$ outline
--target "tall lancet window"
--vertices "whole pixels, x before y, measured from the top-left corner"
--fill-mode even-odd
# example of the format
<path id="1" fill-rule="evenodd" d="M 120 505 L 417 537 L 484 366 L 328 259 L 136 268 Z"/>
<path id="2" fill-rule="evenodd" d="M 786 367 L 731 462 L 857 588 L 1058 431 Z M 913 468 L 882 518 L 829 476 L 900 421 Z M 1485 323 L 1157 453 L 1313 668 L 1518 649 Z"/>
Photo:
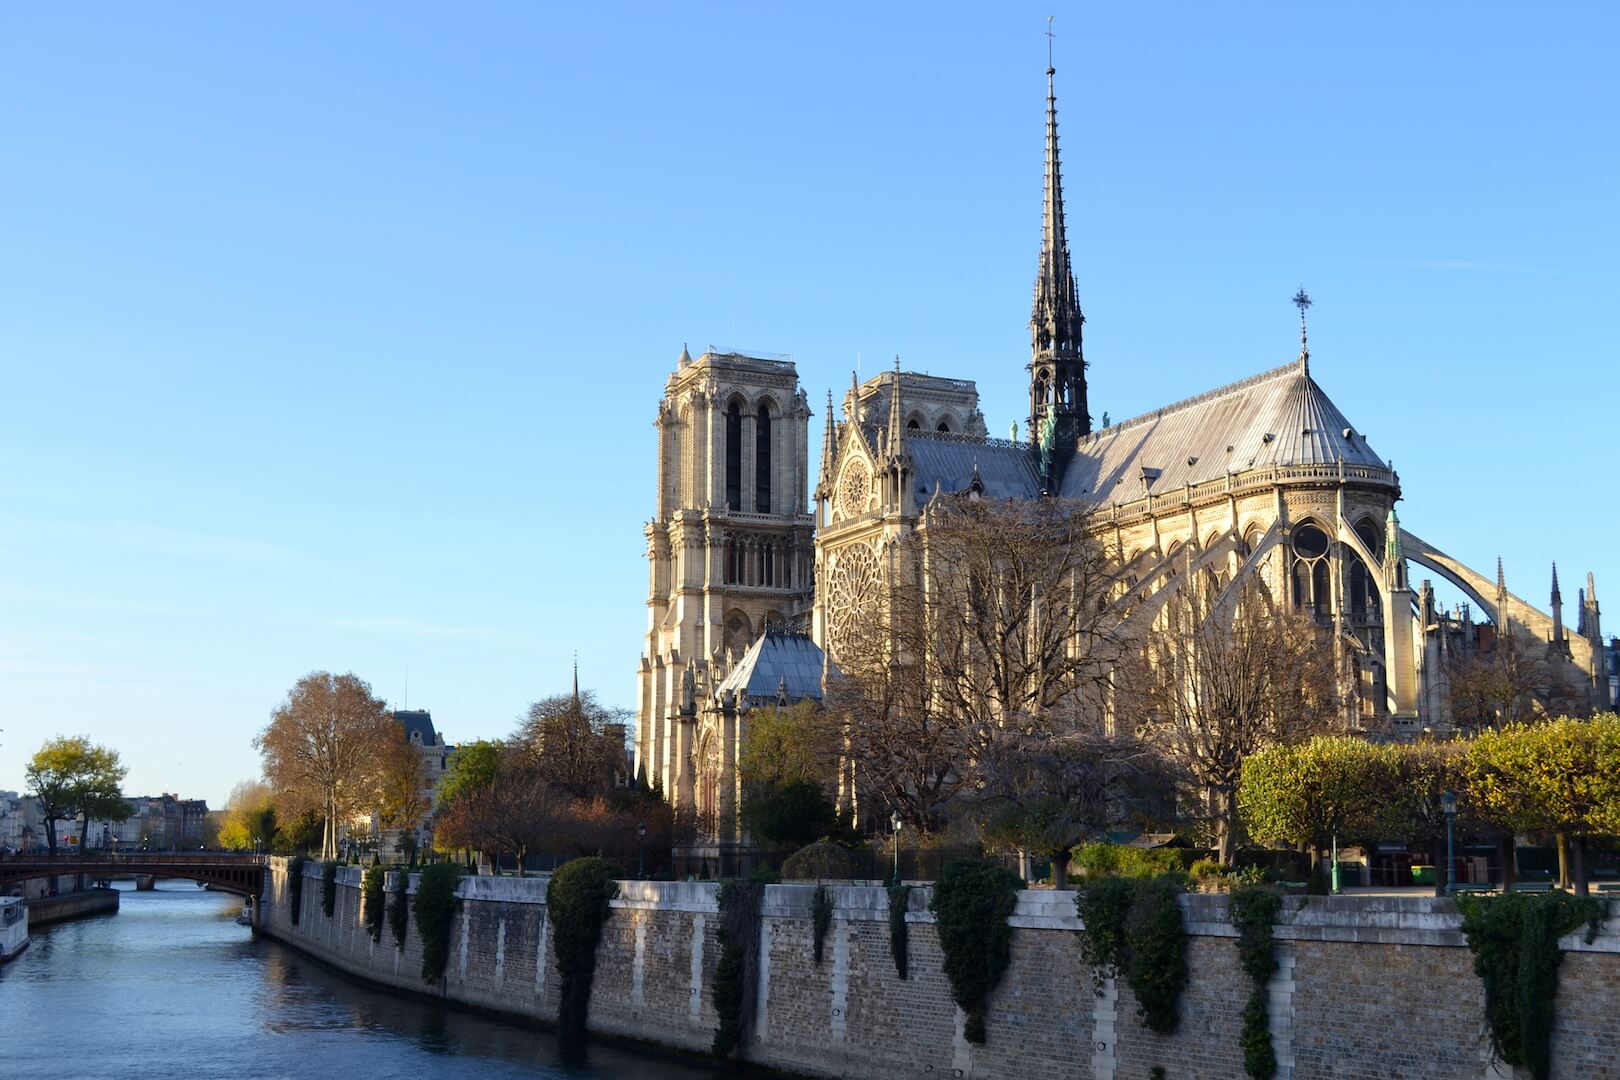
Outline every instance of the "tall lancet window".
<path id="1" fill-rule="evenodd" d="M 771 513 L 771 461 L 772 427 L 768 404 L 762 402 L 759 407 L 756 425 L 755 474 L 755 510 L 760 513 Z"/>
<path id="2" fill-rule="evenodd" d="M 740 405 L 734 400 L 727 410 L 725 424 L 725 463 L 726 505 L 729 510 L 741 510 L 742 472 L 741 455 L 742 429 Z"/>

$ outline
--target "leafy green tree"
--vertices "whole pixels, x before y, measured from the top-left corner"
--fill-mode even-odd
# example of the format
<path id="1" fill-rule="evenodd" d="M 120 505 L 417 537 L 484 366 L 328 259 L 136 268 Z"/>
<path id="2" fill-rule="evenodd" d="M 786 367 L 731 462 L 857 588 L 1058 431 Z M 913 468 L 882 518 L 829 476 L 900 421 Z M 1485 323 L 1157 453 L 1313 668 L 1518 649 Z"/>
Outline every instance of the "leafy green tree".
<path id="1" fill-rule="evenodd" d="M 1249 755 L 1243 763 L 1237 801 L 1245 824 L 1252 837 L 1263 842 L 1285 841 L 1309 844 L 1317 854 L 1333 839 L 1369 840 L 1376 832 L 1398 782 L 1397 749 L 1348 736 L 1320 736 L 1303 743 L 1272 746 Z"/>
<path id="2" fill-rule="evenodd" d="M 460 746 L 450 754 L 445 771 L 439 781 L 434 810 L 441 810 L 451 804 L 464 792 L 480 790 L 489 787 L 493 782 L 501 761 L 503 746 L 500 742 L 480 739 Z"/>
<path id="3" fill-rule="evenodd" d="M 755 837 L 771 845 L 798 848 L 826 836 L 836 828 L 836 810 L 821 785 L 813 780 L 795 779 L 777 785 L 765 796 L 749 802 L 745 807 L 746 820 Z"/>
<path id="4" fill-rule="evenodd" d="M 59 822 L 68 821 L 81 814 L 86 815 L 79 831 L 81 850 L 89 822 L 94 817 L 121 821 L 130 815 L 122 796 L 121 784 L 127 770 L 121 763 L 117 752 L 93 743 L 85 736 L 60 736 L 46 742 L 30 760 L 26 768 L 28 786 L 39 807 L 47 829 L 47 844 L 52 855 L 56 853 Z"/>
<path id="5" fill-rule="evenodd" d="M 1481 734 L 1470 746 L 1464 765 L 1470 798 L 1482 814 L 1514 833 L 1553 832 L 1558 846 L 1561 883 L 1573 883 L 1578 894 L 1587 893 L 1584 853 L 1586 836 L 1620 833 L 1620 716 L 1611 713 L 1584 720 L 1564 718 L 1537 724 L 1516 724 Z"/>

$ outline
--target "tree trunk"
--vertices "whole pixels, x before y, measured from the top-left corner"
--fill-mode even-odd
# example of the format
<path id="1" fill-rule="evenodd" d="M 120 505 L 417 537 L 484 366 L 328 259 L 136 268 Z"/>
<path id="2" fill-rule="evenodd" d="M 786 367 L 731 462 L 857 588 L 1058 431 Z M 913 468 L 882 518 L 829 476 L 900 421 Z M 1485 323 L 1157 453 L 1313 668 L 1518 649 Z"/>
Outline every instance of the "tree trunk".
<path id="1" fill-rule="evenodd" d="M 1072 856 L 1070 850 L 1066 849 L 1059 852 L 1054 852 L 1051 857 L 1053 887 L 1056 891 L 1068 888 L 1068 866 Z"/>
<path id="2" fill-rule="evenodd" d="M 1574 893 L 1579 896 L 1589 896 L 1589 888 L 1586 871 L 1585 846 L 1585 840 L 1583 836 L 1578 835 L 1568 838 L 1567 844 L 1571 849 L 1571 858 Z"/>
<path id="3" fill-rule="evenodd" d="M 1215 794 L 1217 807 L 1216 812 L 1217 847 L 1218 861 L 1225 866 L 1232 866 L 1235 858 L 1236 842 L 1235 822 L 1236 818 L 1236 794 L 1234 790 L 1217 790 Z"/>
<path id="4" fill-rule="evenodd" d="M 1510 834 L 1499 840 L 1499 856 L 1501 863 L 1501 879 L 1503 891 L 1508 891 L 1517 879 L 1516 854 L 1516 838 Z"/>
<path id="5" fill-rule="evenodd" d="M 1555 834 L 1555 841 L 1558 863 L 1558 886 L 1565 889 L 1570 885 L 1569 850 L 1568 837 L 1564 832 L 1560 831 Z"/>
<path id="6" fill-rule="evenodd" d="M 1446 846 L 1445 837 L 1438 837 L 1431 840 L 1431 864 L 1442 870 L 1435 875 L 1434 895 L 1438 897 L 1445 895 L 1446 874 L 1444 868 Z M 1451 872 L 1455 873 L 1454 866 Z"/>

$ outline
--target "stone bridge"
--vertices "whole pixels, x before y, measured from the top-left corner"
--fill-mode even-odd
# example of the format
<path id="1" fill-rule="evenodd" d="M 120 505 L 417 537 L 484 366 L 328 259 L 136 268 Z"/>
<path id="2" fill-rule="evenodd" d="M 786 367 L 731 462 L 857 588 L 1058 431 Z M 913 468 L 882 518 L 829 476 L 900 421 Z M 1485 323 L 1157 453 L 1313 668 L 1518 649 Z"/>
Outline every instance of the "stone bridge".
<path id="1" fill-rule="evenodd" d="M 161 852 L 114 853 L 91 853 L 79 854 L 25 854 L 0 856 L 0 895 L 7 893 L 12 886 L 33 879 L 81 874 L 97 880 L 127 877 L 155 877 L 188 879 L 243 896 L 256 897 L 262 894 L 264 878 L 264 857 L 250 854 Z"/>

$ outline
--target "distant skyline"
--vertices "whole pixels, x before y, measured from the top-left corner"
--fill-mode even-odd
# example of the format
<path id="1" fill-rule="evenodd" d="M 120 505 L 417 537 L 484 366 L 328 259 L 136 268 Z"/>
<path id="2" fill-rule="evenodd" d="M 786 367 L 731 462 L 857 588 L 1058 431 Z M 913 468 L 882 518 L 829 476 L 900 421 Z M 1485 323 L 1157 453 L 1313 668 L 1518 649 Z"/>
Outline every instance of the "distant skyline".
<path id="1" fill-rule="evenodd" d="M 576 649 L 582 684 L 629 708 L 647 618 L 643 526 L 654 510 L 654 408 L 683 343 L 793 356 L 810 399 L 813 459 L 828 391 L 892 365 L 977 381 L 992 435 L 1025 420 L 1029 302 L 1039 240 L 1048 7 L 635 7 L 595 12 L 520 4 L 225 7 L 219 5 L 9 7 L 0 17 L 0 147 L 0 660 L 0 789 L 22 789 L 25 760 L 49 736 L 82 732 L 123 752 L 130 793 L 174 792 L 220 805 L 233 783 L 258 775 L 251 739 L 300 675 L 353 669 L 396 707 L 429 709 L 449 740 L 505 736 L 529 701 L 568 689 Z M 1295 289 L 1310 292 L 1312 374 L 1402 478 L 1406 527 L 1486 572 L 1503 556 L 1512 591 L 1544 608 L 1556 558 L 1569 620 L 1589 569 L 1620 633 L 1614 422 L 1620 387 L 1612 314 L 1620 280 L 1620 123 L 1612 55 L 1620 14 L 1611 4 L 1225 8 L 1175 3 L 1057 8 L 1055 63 L 1070 244 L 1086 323 L 1091 409 L 1116 422 L 1289 361 L 1299 350 Z"/>

